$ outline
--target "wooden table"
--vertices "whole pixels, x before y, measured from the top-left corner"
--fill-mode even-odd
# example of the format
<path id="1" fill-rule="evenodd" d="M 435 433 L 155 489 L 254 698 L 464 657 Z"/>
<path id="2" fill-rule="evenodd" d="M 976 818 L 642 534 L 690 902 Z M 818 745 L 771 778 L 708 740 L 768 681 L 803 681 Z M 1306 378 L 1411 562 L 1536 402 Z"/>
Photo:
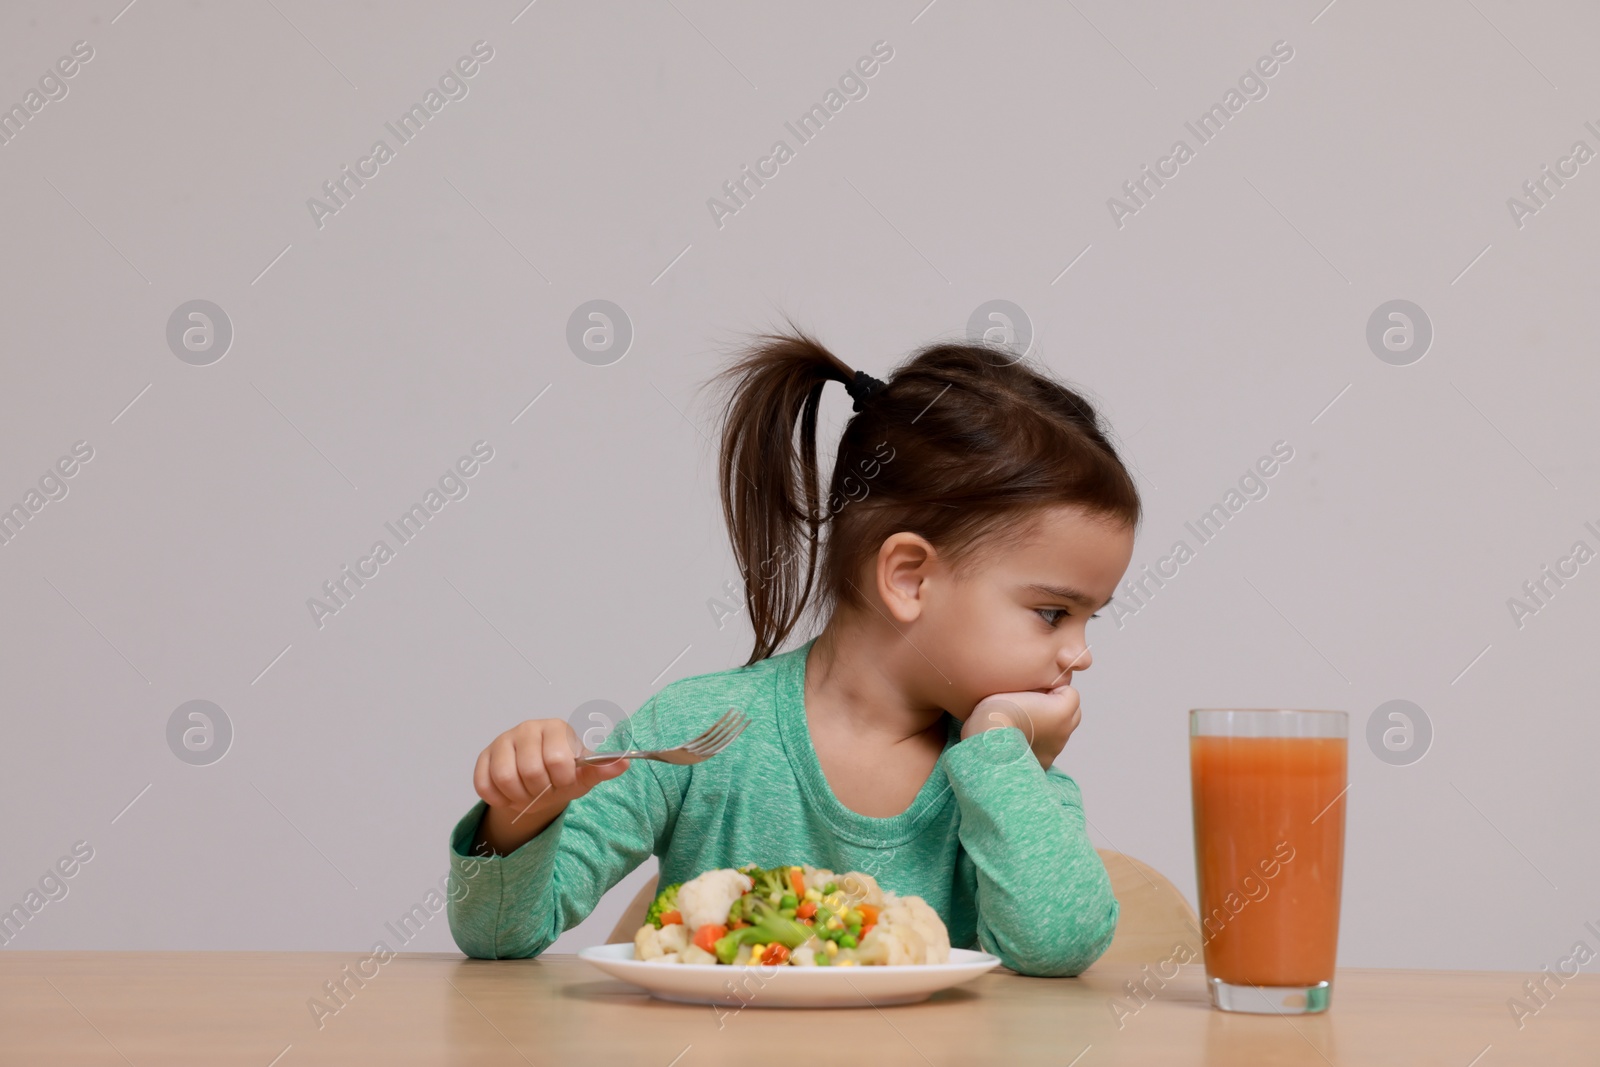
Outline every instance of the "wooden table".
<path id="1" fill-rule="evenodd" d="M 1120 1026 L 1111 1005 L 1141 973 L 1134 964 L 1097 965 L 1076 979 L 1035 979 L 999 970 L 919 1005 L 851 1010 L 716 1009 L 660 1002 L 566 954 L 523 961 L 479 961 L 448 954 L 400 954 L 380 964 L 361 953 L 121 953 L 0 951 L 0 1064 L 289 1067 L 317 1064 L 429 1064 L 688 1067 L 717 1064 L 1073 1065 L 1386 1065 L 1465 1067 L 1600 1065 L 1600 975 L 1573 978 L 1518 1028 L 1507 1005 L 1529 976 L 1511 972 L 1451 972 L 1349 969 L 1338 972 L 1332 1007 L 1325 1015 L 1288 1017 L 1223 1014 L 1208 1007 L 1200 965 L 1188 965 Z M 360 987 L 347 977 L 344 1006 L 317 1017 L 307 1003 L 345 975 L 372 974 Z"/>

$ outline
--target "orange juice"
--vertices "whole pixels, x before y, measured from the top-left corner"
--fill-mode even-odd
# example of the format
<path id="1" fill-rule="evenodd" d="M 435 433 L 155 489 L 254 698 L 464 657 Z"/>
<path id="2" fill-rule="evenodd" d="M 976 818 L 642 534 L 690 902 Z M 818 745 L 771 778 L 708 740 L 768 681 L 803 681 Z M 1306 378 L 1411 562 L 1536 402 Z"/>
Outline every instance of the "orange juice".
<path id="1" fill-rule="evenodd" d="M 1238 986 L 1295 987 L 1330 982 L 1334 976 L 1342 873 L 1347 746 L 1344 736 L 1191 736 L 1191 776 L 1199 896 L 1206 975 Z M 1291 713 L 1247 712 L 1256 716 Z"/>

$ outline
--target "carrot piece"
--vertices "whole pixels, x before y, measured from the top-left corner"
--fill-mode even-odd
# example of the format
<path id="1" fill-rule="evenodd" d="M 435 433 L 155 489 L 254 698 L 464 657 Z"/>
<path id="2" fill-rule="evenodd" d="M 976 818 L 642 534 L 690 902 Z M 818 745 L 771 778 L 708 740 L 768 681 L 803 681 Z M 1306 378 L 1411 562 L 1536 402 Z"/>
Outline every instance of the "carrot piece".
<path id="1" fill-rule="evenodd" d="M 804 919 L 808 919 L 813 917 L 817 910 L 817 902 L 807 900 L 800 904 L 796 911 L 797 918 Z"/>
<path id="2" fill-rule="evenodd" d="M 803 872 L 797 868 L 791 871 L 791 882 L 796 898 L 803 899 L 805 895 L 805 888 Z"/>
<path id="3" fill-rule="evenodd" d="M 788 948 L 781 943 L 773 943 L 767 946 L 762 956 L 761 963 L 772 965 L 781 965 L 787 961 L 789 954 Z"/>
<path id="4" fill-rule="evenodd" d="M 855 908 L 863 915 L 863 924 L 864 928 L 875 924 L 879 916 L 879 910 L 876 906 L 863 903 Z"/>
<path id="5" fill-rule="evenodd" d="M 745 920 L 739 919 L 730 924 L 729 929 L 734 930 L 752 925 Z"/>
<path id="6" fill-rule="evenodd" d="M 727 927 L 717 924 L 702 924 L 695 933 L 692 943 L 709 953 L 714 953 L 716 941 L 727 934 Z"/>
<path id="7" fill-rule="evenodd" d="M 683 924 L 683 919 L 680 911 L 676 910 L 671 910 L 661 913 L 661 917 L 662 925 Z"/>

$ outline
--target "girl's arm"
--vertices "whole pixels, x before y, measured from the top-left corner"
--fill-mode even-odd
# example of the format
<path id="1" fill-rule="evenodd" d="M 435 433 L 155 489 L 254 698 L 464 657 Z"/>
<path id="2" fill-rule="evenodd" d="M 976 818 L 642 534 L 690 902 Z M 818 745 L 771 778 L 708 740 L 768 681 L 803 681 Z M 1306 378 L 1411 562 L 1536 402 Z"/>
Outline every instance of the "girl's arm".
<path id="1" fill-rule="evenodd" d="M 507 855 L 497 856 L 481 844 L 474 853 L 474 843 L 488 806 L 481 800 L 457 824 L 451 834 L 448 918 L 454 941 L 465 955 L 480 958 L 524 958 L 540 954 L 564 932 L 586 919 L 605 892 L 651 855 L 664 850 L 677 810 L 681 785 L 669 776 L 674 769 L 653 761 L 637 760 L 618 778 L 603 782 L 571 802 L 542 831 Z M 654 698 L 597 748 L 597 752 L 656 747 Z"/>
<path id="2" fill-rule="evenodd" d="M 1079 974 L 1103 953 L 1112 940 L 1119 913 L 1107 870 L 1087 835 L 1080 790 L 1072 778 L 1054 768 L 1043 770 L 1020 729 L 990 729 L 959 742 L 947 755 L 947 773 L 961 810 L 959 833 L 961 847 L 976 868 L 977 936 L 981 947 L 1021 974 L 1036 976 L 1069 976 Z"/>

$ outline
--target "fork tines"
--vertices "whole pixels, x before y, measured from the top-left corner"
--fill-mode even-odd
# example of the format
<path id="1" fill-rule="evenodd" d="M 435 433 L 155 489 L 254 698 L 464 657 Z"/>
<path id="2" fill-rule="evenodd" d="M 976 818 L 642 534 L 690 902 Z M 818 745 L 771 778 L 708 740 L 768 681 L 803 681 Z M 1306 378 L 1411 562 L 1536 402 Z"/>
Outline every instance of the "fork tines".
<path id="1" fill-rule="evenodd" d="M 731 708 L 700 736 L 684 744 L 683 748 L 697 755 L 708 756 L 717 754 L 735 739 L 747 726 L 749 721 L 743 712 L 736 708 Z"/>

